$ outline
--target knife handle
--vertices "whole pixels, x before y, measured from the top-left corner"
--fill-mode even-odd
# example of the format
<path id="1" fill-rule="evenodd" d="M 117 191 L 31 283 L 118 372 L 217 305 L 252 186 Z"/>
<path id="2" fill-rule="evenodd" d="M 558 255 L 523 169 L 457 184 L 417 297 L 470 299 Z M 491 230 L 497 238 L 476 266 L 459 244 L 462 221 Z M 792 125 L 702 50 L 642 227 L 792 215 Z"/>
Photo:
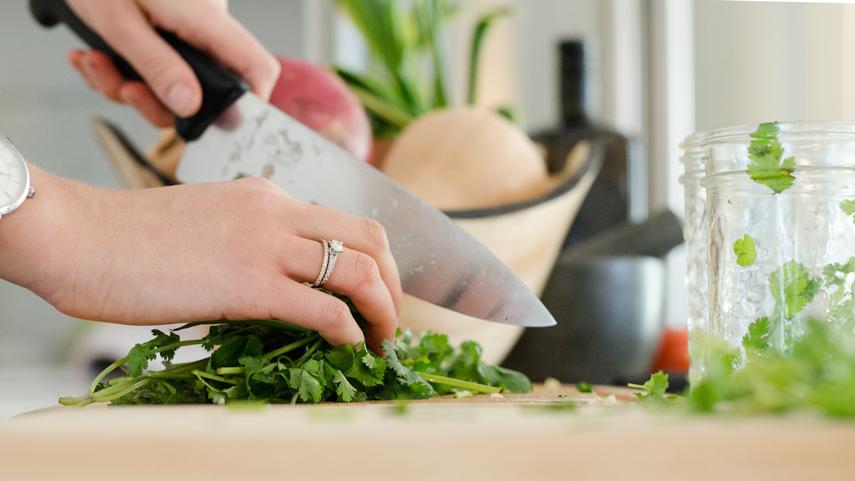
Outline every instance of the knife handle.
<path id="1" fill-rule="evenodd" d="M 195 115 L 184 118 L 176 117 L 175 127 L 177 132 L 184 140 L 191 141 L 197 139 L 207 127 L 219 118 L 222 113 L 247 91 L 247 87 L 240 79 L 199 50 L 185 42 L 172 33 L 158 28 L 158 34 L 189 64 L 199 81 L 202 89 L 202 105 Z M 64 23 L 80 38 L 94 49 L 102 52 L 109 56 L 123 75 L 130 80 L 143 80 L 129 63 L 107 44 L 100 36 L 81 20 L 64 0 L 30 0 L 29 4 L 32 14 L 41 25 L 48 28 Z"/>

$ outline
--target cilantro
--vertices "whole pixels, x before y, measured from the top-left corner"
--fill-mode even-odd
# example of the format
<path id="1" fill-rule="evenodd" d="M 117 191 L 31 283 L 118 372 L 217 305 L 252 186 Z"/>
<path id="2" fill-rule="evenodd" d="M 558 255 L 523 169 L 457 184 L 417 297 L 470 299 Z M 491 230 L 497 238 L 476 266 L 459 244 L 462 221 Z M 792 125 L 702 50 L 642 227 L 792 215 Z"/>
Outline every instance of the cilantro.
<path id="1" fill-rule="evenodd" d="M 426 332 L 416 339 L 410 332 L 399 333 L 396 344 L 384 343 L 382 356 L 375 355 L 363 344 L 330 346 L 314 332 L 271 321 L 210 323 L 208 334 L 199 339 L 181 341 L 176 332 L 153 331 L 153 339 L 135 346 L 126 357 L 113 364 L 96 377 L 88 393 L 77 398 L 65 397 L 59 401 L 65 405 L 81 406 L 96 402 L 119 404 L 235 403 L 346 402 L 381 400 L 421 399 L 442 394 L 458 395 L 498 393 L 503 390 L 523 392 L 531 389 L 531 382 L 521 373 L 485 363 L 481 360 L 481 346 L 469 341 L 454 350 L 445 335 Z M 170 364 L 177 349 L 187 345 L 201 345 L 211 354 L 206 358 L 184 364 Z M 159 355 L 166 363 L 162 370 L 147 371 L 148 363 Z M 103 381 L 108 375 L 123 364 L 127 364 L 125 376 Z"/>
<path id="2" fill-rule="evenodd" d="M 754 264 L 757 256 L 755 242 L 751 237 L 746 234 L 741 238 L 735 241 L 733 245 L 733 251 L 737 258 L 737 264 L 742 267 L 747 267 Z"/>
<path id="3" fill-rule="evenodd" d="M 584 381 L 580 381 L 577 385 L 577 390 L 581 393 L 592 393 L 593 391 L 592 385 L 589 383 Z"/>
<path id="4" fill-rule="evenodd" d="M 642 390 L 642 392 L 636 393 L 636 397 L 642 400 L 662 400 L 666 399 L 665 395 L 669 385 L 669 376 L 661 370 L 653 374 L 643 385 L 629 383 L 628 387 Z"/>
<path id="5" fill-rule="evenodd" d="M 301 401 L 306 402 L 318 403 L 322 400 L 323 390 L 323 386 L 319 377 L 318 361 L 310 360 L 299 368 L 289 368 L 290 378 L 288 383 L 292 389 L 296 391 Z"/>
<path id="6" fill-rule="evenodd" d="M 174 357 L 177 347 L 169 347 L 178 343 L 180 339 L 176 334 L 172 333 L 168 335 L 159 330 L 152 330 L 154 338 L 146 342 L 135 345 L 129 352 L 127 358 L 127 372 L 129 376 L 138 376 L 148 367 L 149 361 L 154 360 L 159 353 L 160 357 L 165 361 L 171 361 Z"/>
<path id="7" fill-rule="evenodd" d="M 809 271 L 801 264 L 794 261 L 789 261 L 771 274 L 769 280 L 770 291 L 776 302 L 777 311 L 787 319 L 791 319 L 813 300 L 820 288 L 821 280 L 811 276 Z"/>
<path id="8" fill-rule="evenodd" d="M 761 123 L 755 132 L 750 135 L 752 140 L 748 149 L 748 155 L 751 161 L 747 167 L 747 171 L 752 180 L 768 187 L 775 193 L 780 193 L 792 186 L 795 180 L 793 173 L 795 169 L 795 157 L 784 158 L 784 148 L 777 139 L 778 127 L 777 122 Z"/>
<path id="9" fill-rule="evenodd" d="M 339 401 L 345 402 L 349 402 L 353 401 L 357 391 L 355 387 L 350 383 L 345 375 L 339 370 L 334 370 L 333 377 L 332 379 L 336 387 L 335 389 Z"/>
<path id="10" fill-rule="evenodd" d="M 405 398 L 424 399 L 430 397 L 434 392 L 433 388 L 423 379 L 417 374 L 405 366 L 398 358 L 395 348 L 387 341 L 383 341 L 384 358 L 390 370 L 392 375 L 387 377 L 387 386 L 394 390 L 396 398 Z"/>
<path id="11" fill-rule="evenodd" d="M 497 386 L 506 391 L 513 392 L 522 393 L 531 391 L 532 387 L 530 380 L 522 373 L 498 366 L 487 365 L 482 362 L 478 368 L 479 380 L 483 383 L 492 386 Z"/>
<path id="12" fill-rule="evenodd" d="M 855 221 L 855 199 L 846 200 L 842 201 L 839 205 L 841 209 L 845 214 L 849 216 Z"/>
<path id="13" fill-rule="evenodd" d="M 742 339 L 742 344 L 746 349 L 763 350 L 767 349 L 769 346 L 769 339 L 771 332 L 771 324 L 768 317 L 765 317 L 758 319 L 749 326 L 746 334 Z"/>

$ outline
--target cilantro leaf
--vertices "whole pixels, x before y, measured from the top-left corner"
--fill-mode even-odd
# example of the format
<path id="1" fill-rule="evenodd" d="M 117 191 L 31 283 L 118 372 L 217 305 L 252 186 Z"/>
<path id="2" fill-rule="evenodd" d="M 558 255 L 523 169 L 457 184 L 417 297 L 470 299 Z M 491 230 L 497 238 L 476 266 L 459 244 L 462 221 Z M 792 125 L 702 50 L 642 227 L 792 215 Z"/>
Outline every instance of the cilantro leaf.
<path id="1" fill-rule="evenodd" d="M 787 319 L 791 319 L 810 303 L 819 290 L 821 284 L 820 279 L 811 276 L 810 272 L 802 264 L 792 260 L 770 274 L 769 283 L 771 293 L 776 302 L 777 310 Z"/>
<path id="2" fill-rule="evenodd" d="M 481 363 L 478 368 L 478 372 L 480 377 L 479 381 L 487 385 L 500 387 L 504 390 L 510 392 L 522 393 L 531 391 L 532 388 L 531 383 L 527 376 L 517 371 L 498 366 L 494 366 Z"/>
<path id="3" fill-rule="evenodd" d="M 386 364 L 390 370 L 391 379 L 394 380 L 400 389 L 396 389 L 396 386 L 392 386 L 393 391 L 400 395 L 407 393 L 412 395 L 415 399 L 422 399 L 430 397 L 434 392 L 433 388 L 415 372 L 403 365 L 398 357 L 394 346 L 387 341 L 383 342 L 384 357 Z"/>
<path id="4" fill-rule="evenodd" d="M 660 370 L 655 373 L 642 385 L 634 384 L 627 385 L 632 388 L 641 389 L 643 392 L 635 394 L 640 399 L 664 399 L 666 393 L 669 385 L 669 376 Z"/>
<path id="5" fill-rule="evenodd" d="M 855 221 L 855 199 L 846 200 L 842 201 L 839 205 L 842 211 L 849 216 Z"/>
<path id="6" fill-rule="evenodd" d="M 226 338 L 218 348 L 212 353 L 210 365 L 214 369 L 229 366 L 235 366 L 240 358 L 246 355 L 253 356 L 257 356 L 261 354 L 262 345 L 257 336 L 231 336 Z"/>
<path id="7" fill-rule="evenodd" d="M 349 382 L 344 374 L 339 370 L 335 369 L 332 380 L 335 385 L 335 390 L 339 400 L 343 402 L 352 402 L 357 392 L 355 387 Z"/>
<path id="8" fill-rule="evenodd" d="M 758 351 L 762 351 L 769 348 L 769 339 L 771 332 L 771 324 L 768 317 L 763 317 L 758 319 L 749 325 L 747 332 L 742 339 L 742 345 L 747 349 L 752 349 Z"/>
<path id="9" fill-rule="evenodd" d="M 321 401 L 323 392 L 323 388 L 320 381 L 308 370 L 304 368 L 290 368 L 290 374 L 289 385 L 298 393 L 299 399 L 305 402 L 317 403 Z"/>
<path id="10" fill-rule="evenodd" d="M 355 347 L 351 345 L 341 345 L 334 348 L 326 354 L 327 361 L 335 368 L 343 372 L 345 376 L 354 380 L 366 387 L 373 387 L 383 384 L 386 367 L 385 361 L 381 358 L 376 357 L 365 347 L 364 343 L 360 343 Z"/>
<path id="11" fill-rule="evenodd" d="M 753 238 L 746 234 L 741 238 L 735 241 L 733 245 L 733 251 L 737 258 L 737 264 L 742 267 L 747 267 L 752 265 L 755 263 L 757 254 L 756 249 L 755 242 Z"/>
<path id="12" fill-rule="evenodd" d="M 159 352 L 161 357 L 164 361 L 171 361 L 174 357 L 177 348 L 163 350 L 162 348 L 178 343 L 180 339 L 178 335 L 174 333 L 166 334 L 159 330 L 152 330 L 154 338 L 146 342 L 135 345 L 129 352 L 127 356 L 127 374 L 131 377 L 139 377 L 148 366 L 149 362 L 157 357 L 156 350 L 161 349 Z"/>
<path id="13" fill-rule="evenodd" d="M 768 187 L 775 193 L 780 193 L 792 186 L 795 180 L 793 173 L 795 169 L 795 157 L 784 158 L 784 148 L 777 140 L 778 128 L 777 122 L 761 123 L 755 132 L 751 134 L 752 140 L 748 149 L 748 154 L 750 161 L 747 171 L 752 180 Z"/>
<path id="14" fill-rule="evenodd" d="M 581 393 L 591 393 L 593 392 L 593 388 L 591 384 L 587 382 L 583 381 L 581 381 L 576 386 L 577 390 Z"/>
<path id="15" fill-rule="evenodd" d="M 826 265 L 823 269 L 823 277 L 827 285 L 831 286 L 835 286 L 840 289 L 845 288 L 848 274 L 855 273 L 855 257 L 850 257 L 846 263 L 833 263 Z"/>

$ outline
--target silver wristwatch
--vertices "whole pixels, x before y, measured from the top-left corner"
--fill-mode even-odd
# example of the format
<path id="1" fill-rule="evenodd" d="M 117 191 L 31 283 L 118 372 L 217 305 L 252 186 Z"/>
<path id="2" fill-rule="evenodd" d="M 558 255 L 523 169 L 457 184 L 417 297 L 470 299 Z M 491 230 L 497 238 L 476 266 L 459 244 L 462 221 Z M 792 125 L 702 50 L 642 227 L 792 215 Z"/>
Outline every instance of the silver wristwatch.
<path id="1" fill-rule="evenodd" d="M 32 198 L 36 191 L 30 182 L 30 177 L 26 162 L 23 157 L 9 140 L 0 134 L 0 217 L 10 213 L 20 207 L 27 198 Z"/>

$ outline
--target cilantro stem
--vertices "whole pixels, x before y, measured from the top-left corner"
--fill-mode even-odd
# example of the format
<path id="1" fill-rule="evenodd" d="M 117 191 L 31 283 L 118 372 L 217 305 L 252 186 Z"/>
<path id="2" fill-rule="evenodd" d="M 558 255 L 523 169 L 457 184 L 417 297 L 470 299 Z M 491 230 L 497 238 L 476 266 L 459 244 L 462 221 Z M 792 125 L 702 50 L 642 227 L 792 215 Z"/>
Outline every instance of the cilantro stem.
<path id="1" fill-rule="evenodd" d="M 459 379 L 433 374 L 415 371 L 419 376 L 426 381 L 431 383 L 445 385 L 451 387 L 467 390 L 484 394 L 500 393 L 501 389 L 500 387 L 495 387 L 473 382 L 465 381 Z"/>
<path id="2" fill-rule="evenodd" d="M 226 394 L 221 390 L 219 389 L 207 382 L 203 376 L 197 375 L 195 371 L 194 371 L 193 375 L 194 374 L 198 380 L 200 382 L 208 389 L 219 395 L 223 396 Z"/>
<path id="3" fill-rule="evenodd" d="M 112 397 L 115 393 L 124 391 L 129 386 L 131 386 L 143 380 L 149 379 L 145 376 L 141 376 L 136 378 L 124 378 L 109 387 L 102 389 L 91 394 L 92 399 L 96 401 L 100 401 L 103 399 Z"/>
<path id="4" fill-rule="evenodd" d="M 132 392 L 138 389 L 151 381 L 150 379 L 146 377 L 120 391 L 114 393 L 107 397 L 101 397 L 95 398 L 96 401 L 101 402 L 110 402 L 119 399 Z"/>
<path id="5" fill-rule="evenodd" d="M 310 347 L 306 349 L 302 356 L 296 361 L 295 365 L 301 365 L 318 349 L 322 342 L 323 339 L 317 338 L 316 342 Z"/>
<path id="6" fill-rule="evenodd" d="M 195 376 L 229 384 L 235 385 L 239 384 L 239 381 L 232 379 L 227 378 L 199 370 L 195 370 L 192 372 Z"/>
<path id="7" fill-rule="evenodd" d="M 192 370 L 202 367 L 207 364 L 208 360 L 207 358 L 192 362 L 175 365 L 162 371 L 152 372 L 148 374 L 148 377 L 156 379 L 175 379 L 186 378 L 192 376 Z"/>
<path id="8" fill-rule="evenodd" d="M 109 374 L 126 363 L 128 361 L 128 357 L 126 356 L 116 361 L 103 370 L 95 377 L 90 385 L 89 394 L 94 394 L 99 383 Z M 182 341 L 165 346 L 160 347 L 152 350 L 150 354 L 158 354 L 164 351 L 175 349 L 185 346 L 202 344 L 204 340 L 198 339 L 200 340 L 194 340 Z"/>
<path id="9" fill-rule="evenodd" d="M 242 375 L 245 371 L 243 367 L 221 367 L 216 370 L 216 375 Z"/>
<path id="10" fill-rule="evenodd" d="M 278 349 L 269 352 L 263 356 L 265 360 L 271 360 L 275 358 L 299 348 L 319 338 L 316 336 L 307 336 L 307 337 L 284 346 Z"/>

